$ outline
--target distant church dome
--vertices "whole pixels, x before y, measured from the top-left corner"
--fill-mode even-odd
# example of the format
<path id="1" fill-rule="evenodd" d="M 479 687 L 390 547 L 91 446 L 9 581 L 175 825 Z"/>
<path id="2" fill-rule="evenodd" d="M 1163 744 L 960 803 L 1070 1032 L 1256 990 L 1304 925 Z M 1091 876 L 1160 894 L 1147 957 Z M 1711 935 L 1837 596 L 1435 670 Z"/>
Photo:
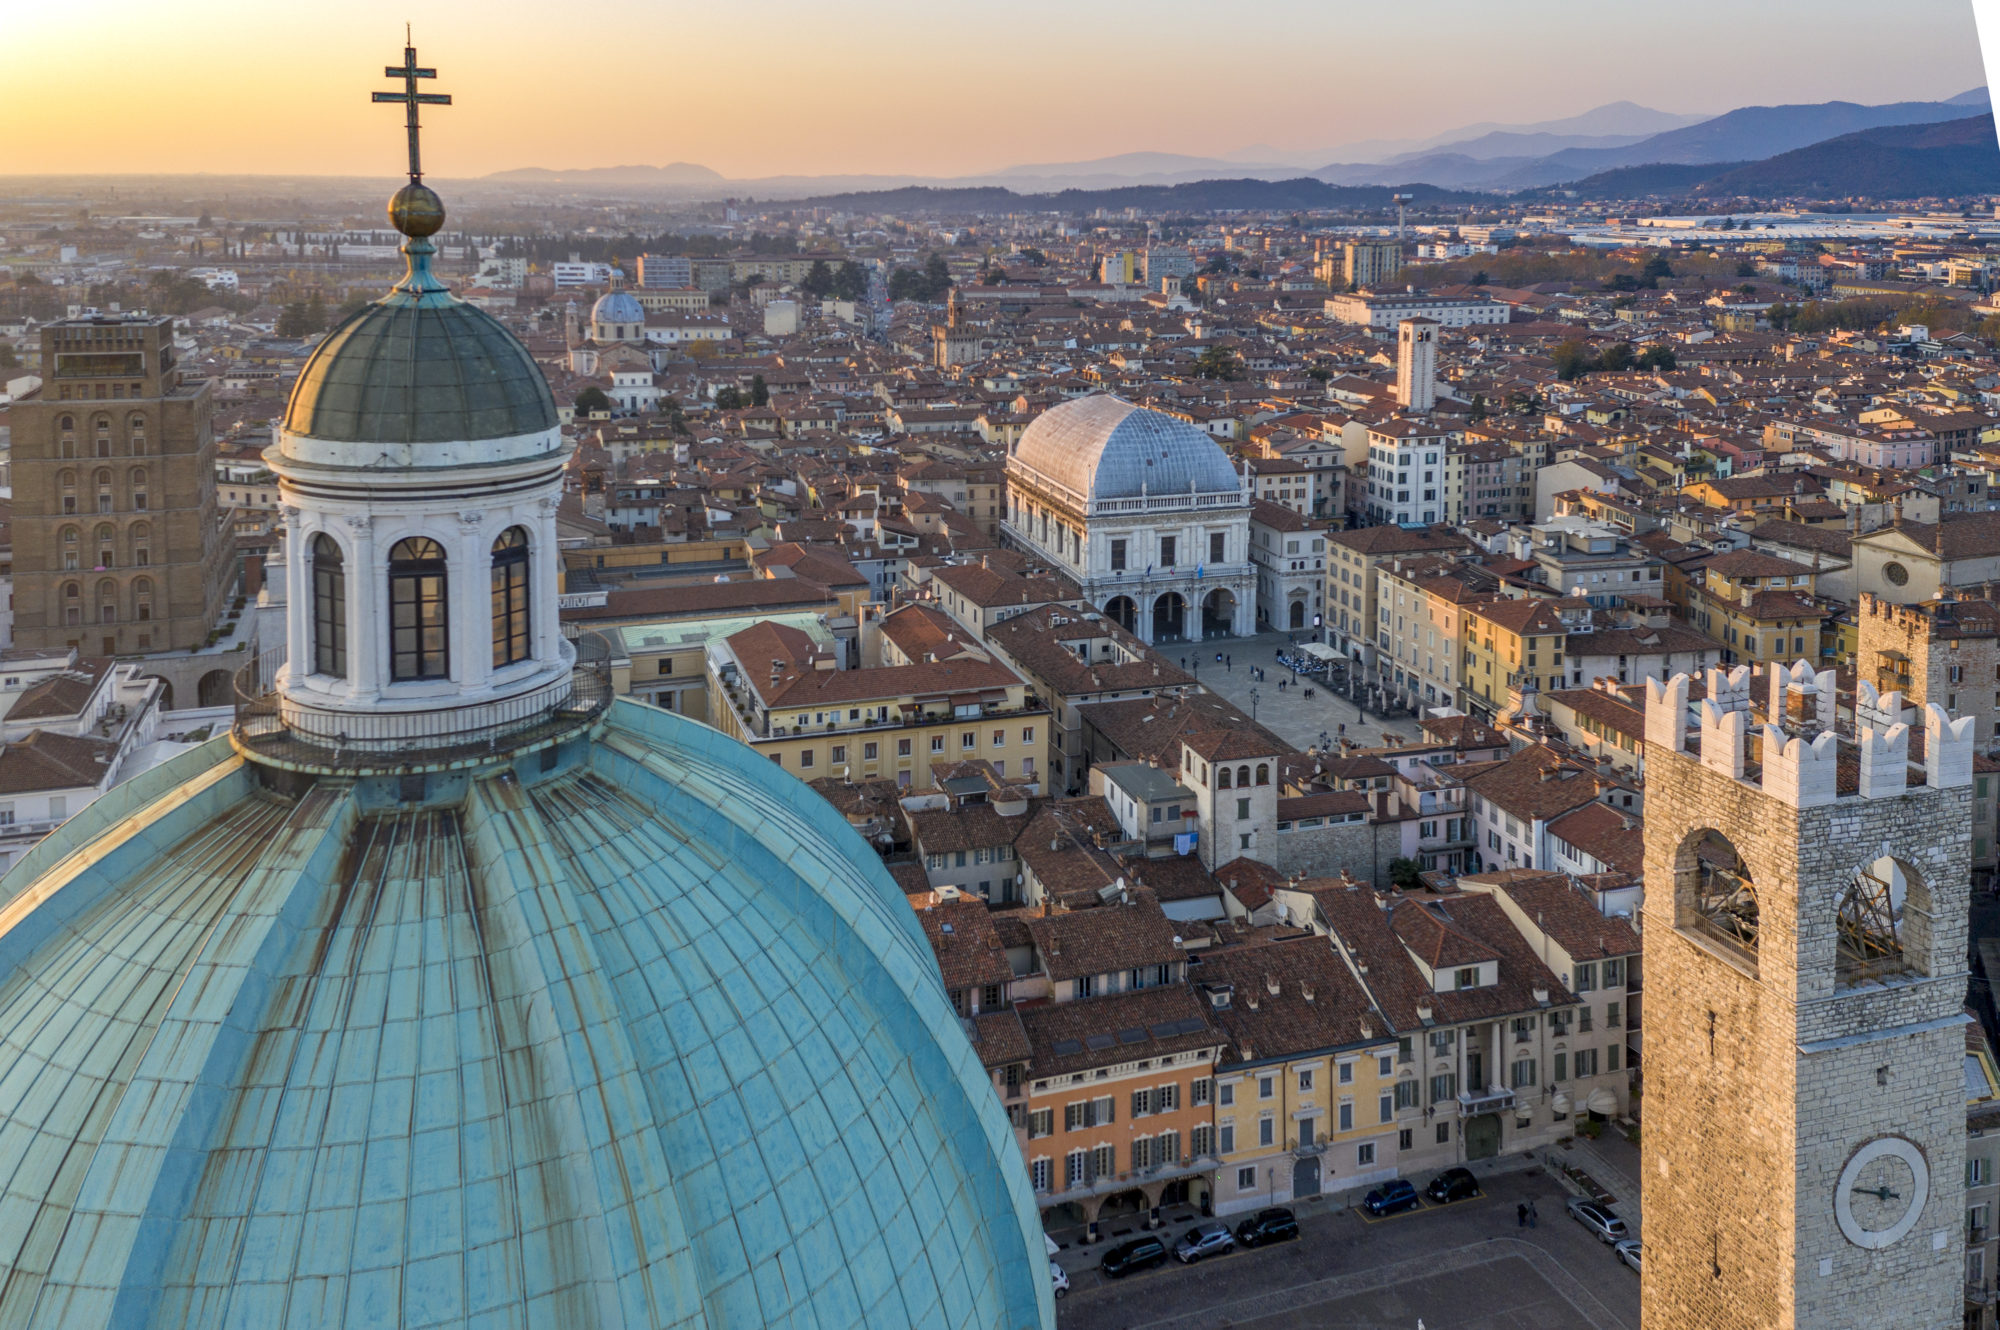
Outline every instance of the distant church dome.
<path id="1" fill-rule="evenodd" d="M 600 297 L 591 308 L 591 323 L 599 325 L 618 325 L 643 324 L 645 320 L 645 311 L 637 299 L 631 293 L 621 290 L 613 290 Z"/>
<path id="2" fill-rule="evenodd" d="M 717 1330 L 771 1326 L 1054 1330 L 1053 1297 L 1038 1210 L 1012 1125 L 951 1003 L 919 922 L 874 850 L 816 791 L 719 731 L 611 692 L 608 647 L 560 631 L 558 514 L 566 454 L 539 370 L 503 327 L 435 286 L 421 217 L 406 230 L 411 271 L 397 292 L 341 326 L 300 382 L 270 460 L 282 498 L 287 647 L 243 666 L 231 730 L 115 788 L 33 847 L 0 882 L 0 1179 L 0 1325 L 61 1327 L 401 1326 L 533 1330 Z"/>
<path id="3" fill-rule="evenodd" d="M 1098 394 L 1054 406 L 1027 425 L 1010 456 L 1010 464 L 1053 480 L 1084 498 L 1121 498 L 1169 494 L 1237 492 L 1242 484 L 1227 454 L 1205 431 L 1178 419 L 1107 394 Z"/>

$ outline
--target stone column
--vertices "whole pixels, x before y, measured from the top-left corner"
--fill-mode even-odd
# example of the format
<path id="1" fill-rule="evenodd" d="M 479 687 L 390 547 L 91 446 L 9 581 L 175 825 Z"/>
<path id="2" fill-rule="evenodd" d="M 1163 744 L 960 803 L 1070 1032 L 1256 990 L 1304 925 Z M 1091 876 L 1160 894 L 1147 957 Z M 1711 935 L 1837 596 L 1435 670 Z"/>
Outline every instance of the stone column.
<path id="1" fill-rule="evenodd" d="M 459 535 L 450 559 L 451 583 L 448 610 L 451 639 L 451 678 L 463 691 L 483 690 L 490 685 L 492 673 L 491 620 L 491 542 L 499 532 L 486 530 L 483 510 L 465 510 L 458 513 Z"/>
<path id="2" fill-rule="evenodd" d="M 301 512 L 295 505 L 285 505 L 281 511 L 286 533 L 286 637 L 288 677 L 302 677 L 312 670 L 311 620 L 313 577 L 311 565 L 310 536 L 302 532 L 300 520 Z"/>
<path id="3" fill-rule="evenodd" d="M 350 551 L 347 579 L 347 613 L 349 632 L 349 683 L 351 696 L 361 701 L 377 698 L 388 673 L 386 655 L 388 614 L 386 561 L 376 552 L 372 518 L 365 514 L 351 514 L 344 518 Z"/>

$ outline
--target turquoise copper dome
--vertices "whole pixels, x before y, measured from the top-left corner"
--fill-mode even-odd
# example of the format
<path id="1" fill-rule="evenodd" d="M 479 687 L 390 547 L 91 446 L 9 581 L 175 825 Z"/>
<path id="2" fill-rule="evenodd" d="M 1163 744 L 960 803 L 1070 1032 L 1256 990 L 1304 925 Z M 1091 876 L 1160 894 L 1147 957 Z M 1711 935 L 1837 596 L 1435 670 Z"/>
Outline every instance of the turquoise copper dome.
<path id="1" fill-rule="evenodd" d="M 405 244 L 411 271 L 395 289 L 340 322 L 307 360 L 294 389 L 282 424 L 287 432 L 326 441 L 371 444 L 422 444 L 507 438 L 555 429 L 558 423 L 556 407 L 541 370 L 518 339 L 487 312 L 457 299 L 429 269 L 433 248 L 428 240 L 414 239 Z"/>
<path id="2" fill-rule="evenodd" d="M 29 852 L 0 884 L 0 1324 L 60 1327 L 454 1327 L 615 1330 L 666 1327 L 1053 1327 L 1053 1305 L 1036 1208 L 1011 1126 L 951 1008 L 917 920 L 870 848 L 824 799 L 738 742 L 669 713 L 620 699 L 595 727 L 546 752 L 430 777 L 421 798 L 392 778 L 319 778 L 253 764 L 222 737 L 112 790 Z"/>

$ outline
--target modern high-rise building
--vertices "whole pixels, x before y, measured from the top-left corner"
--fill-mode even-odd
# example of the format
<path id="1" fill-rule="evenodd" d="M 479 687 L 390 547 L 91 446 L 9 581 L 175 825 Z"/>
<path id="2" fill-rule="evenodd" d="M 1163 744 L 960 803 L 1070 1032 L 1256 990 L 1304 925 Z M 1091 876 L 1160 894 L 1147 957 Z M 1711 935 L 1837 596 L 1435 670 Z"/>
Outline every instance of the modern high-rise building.
<path id="1" fill-rule="evenodd" d="M 1402 246 L 1395 240 L 1352 240 L 1345 244 L 1343 274 L 1345 282 L 1349 287 L 1367 289 L 1392 280 L 1400 273 L 1402 266 Z"/>
<path id="2" fill-rule="evenodd" d="M 1436 395 L 1435 376 L 1438 323 L 1425 317 L 1402 320 L 1398 325 L 1396 399 L 1405 409 L 1413 413 L 1426 413 L 1434 408 Z"/>
<path id="3" fill-rule="evenodd" d="M 211 393 L 207 380 L 184 380 L 176 364 L 171 317 L 91 314 L 50 324 L 42 330 L 43 387 L 12 406 L 15 644 L 27 648 L 73 647 L 95 656 L 199 647 L 216 621 L 228 586 L 232 544 L 218 526 Z"/>
<path id="4" fill-rule="evenodd" d="M 686 255 L 668 255 L 644 254 L 638 260 L 638 285 L 650 289 L 683 289 L 695 286 L 691 261 Z"/>

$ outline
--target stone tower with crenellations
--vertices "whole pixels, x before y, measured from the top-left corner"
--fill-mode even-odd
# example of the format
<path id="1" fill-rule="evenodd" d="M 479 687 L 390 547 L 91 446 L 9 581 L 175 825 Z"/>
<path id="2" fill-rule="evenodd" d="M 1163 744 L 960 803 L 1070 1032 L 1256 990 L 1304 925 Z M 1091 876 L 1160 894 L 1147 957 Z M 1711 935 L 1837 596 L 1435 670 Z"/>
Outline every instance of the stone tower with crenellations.
<path id="1" fill-rule="evenodd" d="M 1644 1330 L 1935 1329 L 1959 1324 L 1963 1259 L 1964 1021 L 1972 724 L 1933 705 L 1906 718 L 1902 696 L 1859 683 L 1853 734 L 1835 732 L 1834 675 L 1800 664 L 1770 668 L 1759 717 L 1749 668 L 1710 671 L 1691 712 L 1688 676 L 1647 684 L 1644 912 Z"/>

